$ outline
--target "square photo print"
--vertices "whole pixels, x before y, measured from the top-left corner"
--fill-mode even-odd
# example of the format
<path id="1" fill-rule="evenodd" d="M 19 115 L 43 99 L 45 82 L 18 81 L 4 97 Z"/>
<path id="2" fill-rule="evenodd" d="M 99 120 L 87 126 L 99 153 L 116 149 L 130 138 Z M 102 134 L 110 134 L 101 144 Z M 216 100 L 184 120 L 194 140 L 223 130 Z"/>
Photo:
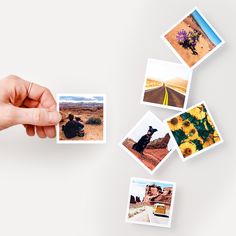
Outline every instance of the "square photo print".
<path id="1" fill-rule="evenodd" d="M 175 144 L 172 139 L 167 128 L 152 112 L 148 111 L 143 117 L 127 135 L 123 139 L 120 144 L 121 148 L 125 151 L 135 160 L 151 174 L 153 174 L 164 162 L 171 154 L 175 149 Z"/>
<path id="2" fill-rule="evenodd" d="M 169 129 L 171 130 L 171 134 L 173 137 L 177 145 L 177 150 L 183 161 L 187 160 L 201 153 L 210 149 L 223 142 L 223 140 L 209 111 L 204 101 L 200 103 L 190 108 L 186 112 L 180 113 L 172 117 L 165 120 Z"/>
<path id="3" fill-rule="evenodd" d="M 220 36 L 213 27 L 206 19 L 203 15 L 198 8 L 195 8 L 189 13 L 175 25 L 165 33 L 162 35 L 162 39 L 163 39 L 178 58 L 190 68 L 194 68 L 198 65 L 221 46 L 224 44 L 224 40 Z"/>
<path id="4" fill-rule="evenodd" d="M 57 142 L 60 143 L 73 143 L 71 144 L 80 143 L 106 143 L 106 98 L 104 94 L 59 94 L 57 97 L 58 110 L 61 114 L 62 118 L 57 128 Z"/>
<path id="5" fill-rule="evenodd" d="M 130 185 L 128 200 L 128 204 L 126 218 L 126 222 L 131 223 L 141 224 L 154 226 L 167 227 L 171 227 L 172 215 L 174 205 L 174 201 L 176 185 L 175 183 L 168 182 L 155 180 L 136 178 L 131 178 Z"/>
<path id="6" fill-rule="evenodd" d="M 177 110 L 182 110 L 186 108 L 190 86 L 191 81 L 192 71 L 182 64 L 153 59 L 148 59 L 144 81 L 144 85 L 141 103 L 147 105 L 158 107 L 167 108 Z"/>

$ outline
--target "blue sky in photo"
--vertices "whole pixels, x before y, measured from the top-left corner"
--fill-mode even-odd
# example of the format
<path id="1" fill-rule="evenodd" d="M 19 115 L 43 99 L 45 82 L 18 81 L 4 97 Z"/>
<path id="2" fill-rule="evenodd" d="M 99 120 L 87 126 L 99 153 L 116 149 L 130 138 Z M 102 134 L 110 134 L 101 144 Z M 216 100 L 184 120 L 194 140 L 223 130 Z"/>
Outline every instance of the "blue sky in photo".
<path id="1" fill-rule="evenodd" d="M 92 102 L 99 103 L 103 103 L 104 98 L 102 97 L 104 96 L 91 96 L 87 95 L 89 96 L 59 96 L 59 101 L 62 102 L 85 102 L 87 103 Z"/>
<path id="2" fill-rule="evenodd" d="M 133 179 L 132 183 L 138 184 L 138 185 L 146 187 L 146 185 L 152 185 L 154 184 L 161 187 L 162 189 L 166 187 L 173 187 L 173 184 L 159 182 L 157 181 L 149 181 L 141 179 Z"/>
<path id="3" fill-rule="evenodd" d="M 217 45 L 223 41 L 217 36 L 213 30 L 208 24 L 202 17 L 200 13 L 196 10 L 194 10 L 191 14 L 196 21 L 208 37 L 215 45 Z"/>

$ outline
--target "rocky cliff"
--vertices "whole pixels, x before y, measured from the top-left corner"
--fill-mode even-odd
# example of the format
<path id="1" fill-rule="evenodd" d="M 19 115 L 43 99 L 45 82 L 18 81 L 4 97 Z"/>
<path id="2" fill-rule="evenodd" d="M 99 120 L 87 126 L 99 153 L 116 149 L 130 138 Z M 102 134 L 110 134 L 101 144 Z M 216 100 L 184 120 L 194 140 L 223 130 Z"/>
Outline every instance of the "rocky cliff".
<path id="1" fill-rule="evenodd" d="M 172 187 L 164 188 L 163 189 L 159 186 L 155 185 L 148 185 L 146 186 L 145 195 L 143 199 L 143 203 L 144 202 L 148 204 L 152 205 L 158 202 L 164 203 L 166 204 L 170 204 L 172 196 Z"/>
<path id="2" fill-rule="evenodd" d="M 147 145 L 147 149 L 163 149 L 167 148 L 170 138 L 170 136 L 168 132 L 163 138 L 159 138 L 152 141 Z"/>

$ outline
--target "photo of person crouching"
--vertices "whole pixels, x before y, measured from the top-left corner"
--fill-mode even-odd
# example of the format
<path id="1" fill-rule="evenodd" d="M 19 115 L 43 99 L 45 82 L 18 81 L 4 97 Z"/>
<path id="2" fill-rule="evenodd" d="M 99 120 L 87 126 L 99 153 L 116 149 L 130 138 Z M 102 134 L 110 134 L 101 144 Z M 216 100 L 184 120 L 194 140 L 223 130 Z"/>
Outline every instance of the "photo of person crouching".
<path id="1" fill-rule="evenodd" d="M 82 137 L 84 136 L 84 129 L 83 131 L 84 126 L 80 121 L 82 120 L 78 117 L 75 118 L 73 114 L 69 114 L 68 118 L 69 120 L 66 124 L 62 126 L 62 130 L 65 136 L 69 139 L 73 138 L 77 136 Z"/>

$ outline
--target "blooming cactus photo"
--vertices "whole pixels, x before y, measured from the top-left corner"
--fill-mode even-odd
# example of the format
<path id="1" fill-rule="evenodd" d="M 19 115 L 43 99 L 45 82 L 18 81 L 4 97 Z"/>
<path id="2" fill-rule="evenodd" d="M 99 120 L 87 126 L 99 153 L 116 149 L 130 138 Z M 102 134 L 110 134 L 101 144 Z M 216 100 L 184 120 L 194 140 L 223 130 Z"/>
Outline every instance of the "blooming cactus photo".
<path id="1" fill-rule="evenodd" d="M 193 69 L 221 46 L 225 41 L 219 36 L 215 30 L 205 18 L 199 10 L 200 9 L 195 8 L 174 26 L 172 28 L 162 35 L 163 39 L 180 60 L 190 68 Z"/>

